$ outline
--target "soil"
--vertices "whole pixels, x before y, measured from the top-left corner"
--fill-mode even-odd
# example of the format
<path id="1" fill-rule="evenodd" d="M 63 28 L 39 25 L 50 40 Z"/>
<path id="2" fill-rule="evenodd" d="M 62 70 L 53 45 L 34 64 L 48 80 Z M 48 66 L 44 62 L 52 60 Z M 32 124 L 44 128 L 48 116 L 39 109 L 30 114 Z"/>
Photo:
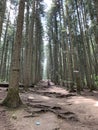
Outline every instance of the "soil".
<path id="1" fill-rule="evenodd" d="M 73 92 L 69 93 L 66 89 L 62 87 L 56 86 L 52 83 L 48 86 L 47 87 L 47 82 L 43 81 L 40 82 L 40 83 L 33 88 L 30 88 L 26 93 L 21 87 L 20 91 L 20 95 L 24 105 L 21 108 L 17 109 L 9 109 L 2 106 L 0 106 L 0 130 L 98 130 L 98 91 L 88 92 L 90 91 L 86 89 L 80 93 L 82 94 L 77 96 L 76 92 L 72 93 Z M 6 88 L 0 87 L 0 103 L 4 99 L 7 93 L 7 92 Z"/>

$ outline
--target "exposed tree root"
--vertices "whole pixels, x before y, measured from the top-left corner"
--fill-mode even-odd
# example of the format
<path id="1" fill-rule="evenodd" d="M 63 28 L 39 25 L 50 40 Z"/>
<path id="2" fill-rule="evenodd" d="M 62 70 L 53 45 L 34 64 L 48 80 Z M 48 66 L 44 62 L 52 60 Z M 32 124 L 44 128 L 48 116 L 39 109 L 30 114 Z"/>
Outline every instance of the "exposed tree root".
<path id="1" fill-rule="evenodd" d="M 67 110 L 65 110 L 58 106 L 52 106 L 41 104 L 28 104 L 29 107 L 30 105 L 30 110 L 28 112 L 32 114 L 30 115 L 24 116 L 26 117 L 30 117 L 39 116 L 37 115 L 43 113 L 47 112 L 51 112 L 57 115 L 57 117 L 67 120 L 76 121 L 78 121 L 78 119 L 76 115 L 74 113 Z M 38 110 L 36 111 L 32 111 L 33 109 L 34 108 L 38 108 Z"/>

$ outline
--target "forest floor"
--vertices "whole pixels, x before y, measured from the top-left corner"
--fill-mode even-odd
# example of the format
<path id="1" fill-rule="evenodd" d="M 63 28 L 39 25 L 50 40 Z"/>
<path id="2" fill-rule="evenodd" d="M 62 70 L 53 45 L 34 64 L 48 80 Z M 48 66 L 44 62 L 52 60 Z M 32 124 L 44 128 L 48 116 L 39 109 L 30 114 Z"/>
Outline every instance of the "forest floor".
<path id="1" fill-rule="evenodd" d="M 13 109 L 15 110 L 10 109 L 0 106 L 0 130 L 98 130 L 98 93 L 97 91 L 89 92 L 88 90 L 84 90 L 81 94 L 82 95 L 78 95 L 74 92 L 75 93 L 70 93 L 66 90 L 65 89 L 58 86 L 53 85 L 49 87 L 47 87 L 47 82 L 43 81 L 33 88 L 30 88 L 28 92 L 26 92 L 22 89 L 20 89 L 20 95 L 22 100 L 25 105 L 18 109 Z M 7 93 L 6 88 L 1 87 L 0 90 L 0 103 L 4 99 Z"/>

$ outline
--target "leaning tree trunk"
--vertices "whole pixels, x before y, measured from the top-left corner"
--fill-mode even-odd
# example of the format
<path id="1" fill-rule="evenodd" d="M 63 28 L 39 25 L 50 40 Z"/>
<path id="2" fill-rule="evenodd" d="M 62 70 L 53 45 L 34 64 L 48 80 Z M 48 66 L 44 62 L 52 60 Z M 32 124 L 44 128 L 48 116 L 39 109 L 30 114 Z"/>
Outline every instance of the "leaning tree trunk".
<path id="1" fill-rule="evenodd" d="M 0 0 L 0 37 L 1 39 L 2 29 L 4 18 L 6 7 L 6 0 Z"/>
<path id="2" fill-rule="evenodd" d="M 22 35 L 23 26 L 24 16 L 24 10 L 25 4 L 24 0 L 20 0 L 19 7 L 19 12 L 17 22 L 17 27 L 15 40 L 13 53 L 11 68 L 10 79 L 9 83 L 9 87 L 7 96 L 3 102 L 2 104 L 8 107 L 14 108 L 19 106 L 23 103 L 22 102 L 19 95 L 19 77 L 20 73 L 19 75 L 20 71 L 20 53 L 21 49 Z"/>
<path id="3" fill-rule="evenodd" d="M 3 81 L 4 80 L 3 77 L 2 79 L 3 75 L 5 67 L 4 68 L 5 64 L 4 66 L 5 63 L 4 62 L 5 56 L 6 51 L 7 52 L 6 48 L 8 43 L 7 44 L 7 39 L 8 35 L 7 37 L 8 33 L 9 22 L 10 12 L 8 15 L 7 24 L 6 22 L 6 27 L 5 31 L 3 44 L 2 49 L 1 59 L 0 68 L 0 77 Z"/>

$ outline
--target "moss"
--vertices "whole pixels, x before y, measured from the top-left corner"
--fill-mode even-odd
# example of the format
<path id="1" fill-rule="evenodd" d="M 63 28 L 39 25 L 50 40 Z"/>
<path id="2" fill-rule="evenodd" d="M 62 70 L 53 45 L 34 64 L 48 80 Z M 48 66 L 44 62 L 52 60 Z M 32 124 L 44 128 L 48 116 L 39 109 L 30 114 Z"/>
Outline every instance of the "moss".
<path id="1" fill-rule="evenodd" d="M 6 106 L 10 108 L 16 108 L 22 105 L 22 102 L 19 95 L 18 89 L 14 88 L 9 88 L 8 91 L 8 93 L 6 97 L 2 103 L 2 105 Z"/>

